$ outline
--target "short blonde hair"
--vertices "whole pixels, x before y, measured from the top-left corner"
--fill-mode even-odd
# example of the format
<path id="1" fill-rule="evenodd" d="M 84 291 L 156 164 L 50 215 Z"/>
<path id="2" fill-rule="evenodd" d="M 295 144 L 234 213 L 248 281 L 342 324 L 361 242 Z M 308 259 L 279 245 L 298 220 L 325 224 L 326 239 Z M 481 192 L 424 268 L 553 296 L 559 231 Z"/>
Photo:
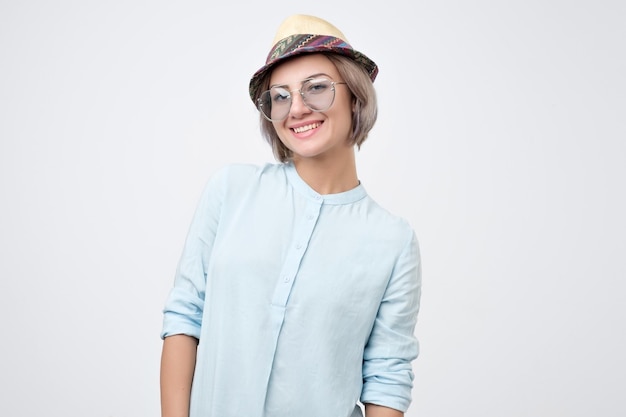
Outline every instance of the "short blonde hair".
<path id="1" fill-rule="evenodd" d="M 350 58 L 332 53 L 323 54 L 334 64 L 351 93 L 353 102 L 352 123 L 350 142 L 359 149 L 376 122 L 378 110 L 375 89 L 368 73 L 362 66 Z M 292 159 L 292 152 L 282 143 L 275 130 L 273 124 L 269 121 L 259 111 L 261 134 L 271 146 L 275 159 L 281 162 L 286 162 Z M 268 90 L 272 71 L 266 73 L 261 81 L 254 100 L 256 102 L 262 92 Z"/>

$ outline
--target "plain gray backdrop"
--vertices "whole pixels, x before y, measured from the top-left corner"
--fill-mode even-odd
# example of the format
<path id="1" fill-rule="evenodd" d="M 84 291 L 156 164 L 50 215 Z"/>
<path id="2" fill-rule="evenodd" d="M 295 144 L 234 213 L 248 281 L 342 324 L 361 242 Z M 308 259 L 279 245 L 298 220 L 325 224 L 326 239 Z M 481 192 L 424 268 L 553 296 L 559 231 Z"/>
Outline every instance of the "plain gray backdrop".
<path id="1" fill-rule="evenodd" d="M 358 155 L 359 176 L 369 193 L 387 209 L 408 219 L 418 233 L 423 259 L 423 297 L 417 332 L 422 352 L 415 364 L 414 400 L 407 417 L 626 416 L 625 262 L 626 92 L 626 3 L 619 1 L 459 1 L 317 1 L 306 4 L 287 1 L 246 2 L 186 1 L 0 1 L 0 312 L 2 321 L 0 416 L 126 417 L 158 415 L 161 308 L 169 290 L 187 229 L 203 184 L 216 169 L 230 162 L 272 163 L 271 151 L 258 134 L 257 112 L 246 94 L 249 77 L 264 61 L 278 24 L 291 13 L 315 14 L 337 24 L 353 45 L 378 62 L 379 121 Z"/>

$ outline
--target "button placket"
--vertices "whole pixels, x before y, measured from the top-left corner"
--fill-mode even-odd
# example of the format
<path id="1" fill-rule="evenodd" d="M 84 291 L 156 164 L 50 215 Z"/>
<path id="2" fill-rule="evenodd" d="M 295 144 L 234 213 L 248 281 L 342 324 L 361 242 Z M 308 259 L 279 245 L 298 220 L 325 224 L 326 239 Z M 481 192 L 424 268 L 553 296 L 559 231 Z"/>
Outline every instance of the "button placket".
<path id="1" fill-rule="evenodd" d="M 320 196 L 316 196 L 315 202 L 311 202 L 306 205 L 304 212 L 307 213 L 297 225 L 294 231 L 293 239 L 293 243 L 287 254 L 287 256 L 281 272 L 281 278 L 280 283 L 275 290 L 272 304 L 276 306 L 286 306 L 292 288 L 308 244 L 315 228 L 317 218 L 319 217 L 323 200 Z"/>

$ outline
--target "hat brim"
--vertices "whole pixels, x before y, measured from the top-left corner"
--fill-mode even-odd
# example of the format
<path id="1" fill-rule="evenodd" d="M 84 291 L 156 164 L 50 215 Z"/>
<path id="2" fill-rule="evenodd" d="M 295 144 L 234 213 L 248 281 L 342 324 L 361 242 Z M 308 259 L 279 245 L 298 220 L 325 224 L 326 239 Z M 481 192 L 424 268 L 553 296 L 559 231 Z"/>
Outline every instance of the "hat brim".
<path id="1" fill-rule="evenodd" d="M 373 82 L 378 74 L 378 67 L 374 62 L 365 55 L 354 49 L 346 42 L 339 38 L 331 36 L 322 35 L 302 34 L 304 35 L 291 36 L 283 39 L 276 43 L 269 54 L 265 65 L 255 72 L 250 81 L 249 86 L 249 93 L 253 103 L 261 82 L 266 73 L 279 64 L 286 60 L 303 54 L 320 53 L 334 53 L 345 56 L 350 58 L 363 67 Z"/>

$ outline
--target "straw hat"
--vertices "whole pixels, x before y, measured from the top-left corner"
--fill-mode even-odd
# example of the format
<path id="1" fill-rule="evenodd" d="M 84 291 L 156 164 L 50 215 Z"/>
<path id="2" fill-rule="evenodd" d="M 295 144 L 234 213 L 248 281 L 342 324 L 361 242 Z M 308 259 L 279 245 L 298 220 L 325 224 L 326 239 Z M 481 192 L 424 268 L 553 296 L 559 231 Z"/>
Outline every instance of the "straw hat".
<path id="1" fill-rule="evenodd" d="M 341 31 L 328 22 L 317 17 L 305 15 L 293 15 L 284 20 L 280 26 L 273 41 L 273 46 L 267 57 L 265 65 L 255 72 L 250 81 L 249 88 L 249 94 L 253 101 L 261 80 L 264 74 L 279 63 L 289 58 L 306 53 L 329 52 L 340 54 L 351 58 L 363 67 L 374 82 L 379 69 L 375 63 L 362 53 L 352 48 Z"/>

